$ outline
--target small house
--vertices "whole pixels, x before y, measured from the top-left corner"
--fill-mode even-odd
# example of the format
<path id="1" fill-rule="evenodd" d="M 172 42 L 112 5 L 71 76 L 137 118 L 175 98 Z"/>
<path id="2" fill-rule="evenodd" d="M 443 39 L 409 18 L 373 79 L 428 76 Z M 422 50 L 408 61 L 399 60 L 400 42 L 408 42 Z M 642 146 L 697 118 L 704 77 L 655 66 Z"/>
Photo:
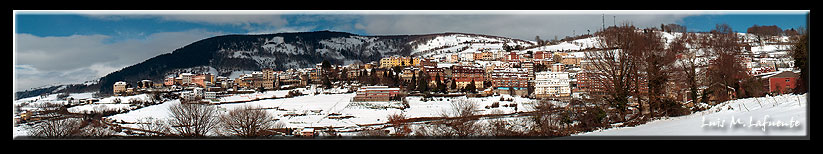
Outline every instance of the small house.
<path id="1" fill-rule="evenodd" d="M 772 75 L 771 75 L 763 77 L 768 79 L 769 93 L 782 94 L 789 93 L 793 92 L 791 91 L 796 88 L 799 77 L 799 75 L 798 74 L 791 71 L 785 71 Z"/>

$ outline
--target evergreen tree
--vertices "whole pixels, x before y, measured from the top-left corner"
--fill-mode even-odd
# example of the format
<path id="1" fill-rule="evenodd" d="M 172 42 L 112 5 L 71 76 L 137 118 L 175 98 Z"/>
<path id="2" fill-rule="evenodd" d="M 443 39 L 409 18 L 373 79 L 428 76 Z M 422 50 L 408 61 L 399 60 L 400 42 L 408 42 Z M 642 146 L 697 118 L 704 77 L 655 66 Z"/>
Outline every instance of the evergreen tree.
<path id="1" fill-rule="evenodd" d="M 509 42 L 505 41 L 507 42 L 503 42 L 503 46 L 502 47 L 505 51 L 509 52 L 511 49 L 512 48 L 508 45 L 506 44 Z"/>
<path id="2" fill-rule="evenodd" d="M 371 71 L 369 80 L 370 85 L 375 85 L 377 84 L 379 80 L 378 76 L 376 72 L 376 69 L 371 69 Z"/>
<path id="3" fill-rule="evenodd" d="M 413 76 L 411 80 L 408 84 L 407 86 L 408 86 L 409 91 L 411 91 L 415 90 L 416 86 L 417 79 L 416 78 L 416 74 L 413 73 Z"/>
<path id="4" fill-rule="evenodd" d="M 325 75 L 329 74 L 331 69 L 331 65 L 329 61 L 328 60 L 324 60 L 321 64 L 321 67 L 320 74 Z"/>
<path id="5" fill-rule="evenodd" d="M 455 90 L 457 89 L 456 84 L 456 80 L 453 80 L 450 85 L 450 88 L 448 89 Z"/>
<path id="6" fill-rule="evenodd" d="M 466 91 L 467 91 L 471 93 L 476 93 L 476 87 L 474 79 L 472 79 L 470 83 L 465 87 Z"/>
<path id="7" fill-rule="evenodd" d="M 322 80 L 323 80 L 322 83 L 323 81 L 323 86 L 326 88 L 332 88 L 332 84 L 328 76 L 324 76 Z"/>
<path id="8" fill-rule="evenodd" d="M 265 90 L 265 88 L 261 85 L 256 89 L 258 93 L 259 92 L 264 92 Z"/>
<path id="9" fill-rule="evenodd" d="M 327 71 L 331 69 L 331 65 L 329 61 L 327 60 L 323 60 L 321 64 L 321 68 L 325 71 Z"/>
<path id="10" fill-rule="evenodd" d="M 399 74 L 401 73 L 398 72 L 394 72 L 393 75 L 392 80 L 393 78 L 393 85 L 396 87 L 400 86 L 400 85 L 402 82 L 402 80 Z"/>
<path id="11" fill-rule="evenodd" d="M 808 55 L 808 42 L 809 44 L 808 37 L 808 31 L 801 31 L 802 33 L 796 41 L 792 49 L 792 56 L 794 59 L 794 67 L 800 70 L 800 79 L 797 83 L 795 93 L 805 93 L 808 89 L 809 78 Z"/>
<path id="12" fill-rule="evenodd" d="M 516 95 L 515 94 L 515 89 L 514 88 L 516 87 L 509 87 L 509 94 L 512 96 Z"/>
<path id="13" fill-rule="evenodd" d="M 366 76 L 366 74 L 365 70 L 361 70 L 363 71 L 359 71 L 359 76 L 358 74 L 357 80 L 361 83 L 365 83 L 365 80 L 364 80 Z"/>
<path id="14" fill-rule="evenodd" d="M 536 35 L 535 40 L 538 44 L 539 45 L 543 45 L 543 42 L 538 35 L 537 37 Z"/>
<path id="15" fill-rule="evenodd" d="M 440 76 L 440 74 L 436 74 L 435 80 L 436 86 L 435 92 L 436 91 L 442 92 L 445 91 L 445 85 L 444 85 Z"/>
<path id="16" fill-rule="evenodd" d="M 421 92 L 425 92 L 429 90 L 428 85 L 428 75 L 426 75 L 425 71 L 420 71 L 419 76 L 421 77 L 418 80 L 417 86 L 417 90 Z"/>
<path id="17" fill-rule="evenodd" d="M 342 81 L 347 81 L 349 80 L 347 70 L 347 68 L 343 68 L 341 72 L 340 79 Z"/>

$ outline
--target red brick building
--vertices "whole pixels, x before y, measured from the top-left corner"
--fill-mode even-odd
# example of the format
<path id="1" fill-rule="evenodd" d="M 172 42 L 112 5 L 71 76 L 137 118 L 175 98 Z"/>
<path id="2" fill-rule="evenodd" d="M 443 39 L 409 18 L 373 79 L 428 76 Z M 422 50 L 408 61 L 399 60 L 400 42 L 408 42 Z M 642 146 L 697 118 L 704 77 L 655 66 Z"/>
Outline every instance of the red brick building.
<path id="1" fill-rule="evenodd" d="M 506 57 L 507 62 L 515 62 L 520 60 L 519 55 L 518 56 L 516 52 L 509 52 L 509 53 Z"/>
<path id="2" fill-rule="evenodd" d="M 452 66 L 452 75 L 453 81 L 457 84 L 456 87 L 461 89 L 470 84 L 473 80 L 477 89 L 481 89 L 486 87 L 483 87 L 483 81 L 485 81 L 484 74 L 485 72 L 483 68 L 471 66 L 460 66 L 454 65 L 456 66 Z"/>
<path id="3" fill-rule="evenodd" d="M 535 51 L 533 57 L 534 57 L 533 59 L 534 63 L 538 64 L 547 65 L 552 63 L 552 53 L 547 51 Z"/>
<path id="4" fill-rule="evenodd" d="M 213 76 L 210 74 L 200 74 L 193 76 L 191 80 L 193 81 L 190 81 L 200 87 L 205 87 L 208 85 L 205 83 L 213 83 Z"/>
<path id="5" fill-rule="evenodd" d="M 168 86 L 175 85 L 175 78 L 173 77 L 168 77 L 164 79 L 164 86 Z"/>
<path id="6" fill-rule="evenodd" d="M 430 66 L 426 66 L 421 69 L 421 70 L 425 72 L 429 77 L 429 86 L 433 86 L 436 85 L 436 78 L 439 74 L 440 77 L 441 82 L 442 81 L 444 80 L 446 76 L 443 68 L 439 68 Z"/>
<path id="7" fill-rule="evenodd" d="M 399 93 L 399 88 L 388 88 L 388 86 L 367 86 L 358 90 L 356 95 L 353 99 L 352 101 L 390 101 L 392 97 L 393 97 L 397 96 L 400 92 Z"/>
<path id="8" fill-rule="evenodd" d="M 797 82 L 799 75 L 793 72 L 789 71 L 785 71 L 771 76 L 768 76 L 769 88 L 769 92 L 772 93 L 776 93 L 781 94 L 790 93 L 792 89 L 796 89 Z"/>
<path id="9" fill-rule="evenodd" d="M 491 74 L 492 85 L 495 91 L 500 94 L 510 94 L 510 88 L 513 88 L 516 95 L 521 95 L 527 93 L 527 89 L 530 81 L 530 75 L 527 68 L 494 68 Z"/>

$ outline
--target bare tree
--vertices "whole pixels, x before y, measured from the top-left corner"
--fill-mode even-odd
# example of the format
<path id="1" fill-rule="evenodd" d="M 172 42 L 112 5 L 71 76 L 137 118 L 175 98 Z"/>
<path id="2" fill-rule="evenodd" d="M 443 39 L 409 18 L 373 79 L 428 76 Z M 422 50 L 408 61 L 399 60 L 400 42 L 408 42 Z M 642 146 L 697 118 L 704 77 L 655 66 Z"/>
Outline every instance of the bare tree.
<path id="1" fill-rule="evenodd" d="M 369 130 L 361 131 L 356 134 L 357 136 L 372 137 L 384 137 L 389 136 L 389 135 L 386 130 L 376 129 L 374 130 Z"/>
<path id="2" fill-rule="evenodd" d="M 168 134 L 169 134 L 171 129 L 169 123 L 161 119 L 158 119 L 151 117 L 139 120 L 138 127 L 140 129 L 150 131 L 145 135 L 152 136 L 162 136 Z"/>
<path id="3" fill-rule="evenodd" d="M 172 131 L 178 135 L 186 137 L 200 137 L 205 136 L 215 128 L 219 123 L 218 115 L 216 108 L 212 106 L 200 104 L 186 104 L 182 103 L 180 104 L 175 104 L 169 107 L 169 111 L 172 117 L 169 122 L 172 128 Z"/>
<path id="4" fill-rule="evenodd" d="M 442 110 L 440 113 L 442 120 L 436 120 L 428 124 L 420 125 L 414 129 L 415 136 L 444 137 L 463 137 L 479 135 L 481 132 L 481 125 L 477 124 L 476 120 L 468 119 L 476 114 L 475 109 L 479 107 L 475 102 L 464 99 L 452 99 L 450 107 Z"/>
<path id="5" fill-rule="evenodd" d="M 420 125 L 414 129 L 413 133 L 417 136 L 434 137 L 444 137 L 453 136 L 455 135 L 454 131 L 450 128 L 443 125 L 442 126 L 442 122 L 435 122 L 435 123 L 424 125 Z"/>
<path id="6" fill-rule="evenodd" d="M 391 124 L 394 129 L 394 133 L 391 135 L 396 136 L 406 136 L 410 134 L 411 130 L 409 126 L 406 122 L 407 122 L 407 120 L 406 116 L 402 113 L 398 114 L 392 114 L 388 116 L 388 123 Z"/>
<path id="7" fill-rule="evenodd" d="M 252 137 L 263 136 L 267 130 L 274 128 L 275 120 L 274 116 L 264 110 L 256 109 L 250 106 L 246 105 L 241 107 L 230 110 L 228 113 L 220 116 L 221 125 L 224 130 L 236 136 L 247 137 Z"/>
<path id="8" fill-rule="evenodd" d="M 682 44 L 678 42 L 670 43 L 667 48 L 664 43 L 662 38 L 659 33 L 651 32 L 647 32 L 640 37 L 641 45 L 640 50 L 644 59 L 640 62 L 644 66 L 641 70 L 642 74 L 640 75 L 645 79 L 648 90 L 647 95 L 649 107 L 644 109 L 646 111 L 653 111 L 651 116 L 659 116 L 662 104 L 666 98 L 667 87 L 666 85 L 669 81 L 674 70 L 674 63 L 677 53 L 685 49 Z"/>
<path id="9" fill-rule="evenodd" d="M 604 102 L 617 111 L 620 121 L 625 121 L 625 112 L 627 109 L 629 101 L 629 96 L 638 96 L 637 89 L 638 73 L 640 65 L 640 59 L 638 47 L 640 47 L 637 37 L 640 37 L 634 26 L 625 25 L 620 27 L 611 27 L 603 31 L 597 33 L 599 38 L 598 44 L 603 50 L 586 52 L 586 58 L 591 64 L 589 77 L 593 86 L 591 95 L 599 100 Z"/>
<path id="10" fill-rule="evenodd" d="M 518 123 L 515 123 L 511 121 L 502 119 L 491 119 L 493 120 L 488 120 L 488 124 L 486 125 L 485 132 L 484 130 L 485 135 L 499 137 L 504 137 L 521 136 L 525 135 L 524 133 L 515 129 L 516 126 L 523 126 Z M 503 114 L 503 112 L 499 110 L 495 109 L 496 110 L 492 110 L 491 114 Z"/>
<path id="11" fill-rule="evenodd" d="M 85 126 L 80 126 L 82 127 L 80 136 L 94 138 L 99 138 L 108 137 L 112 136 L 116 134 L 115 128 L 104 123 L 102 120 L 97 119 L 95 120 L 88 121 Z"/>
<path id="12" fill-rule="evenodd" d="M 468 136 L 474 135 L 478 132 L 479 128 L 475 121 L 467 118 L 476 115 L 475 109 L 480 107 L 474 102 L 470 100 L 464 99 L 451 99 L 451 106 L 440 113 L 441 117 L 450 118 L 449 120 L 445 120 L 443 124 L 453 130 L 455 135 L 463 137 Z"/>
<path id="13" fill-rule="evenodd" d="M 731 33 L 731 29 L 726 25 L 718 25 L 715 33 L 713 33 L 708 42 L 708 46 L 711 51 L 709 55 L 713 57 L 713 61 L 709 63 L 707 75 L 709 82 L 709 88 L 715 92 L 715 96 L 719 102 L 727 101 L 727 100 L 732 99 L 733 94 L 738 93 L 739 86 L 739 82 L 749 75 L 745 72 L 745 67 L 742 66 L 740 57 L 742 53 L 741 44 L 736 33 Z"/>
<path id="14" fill-rule="evenodd" d="M 81 124 L 82 120 L 75 118 L 68 118 L 66 119 L 48 120 L 33 126 L 30 130 L 30 134 L 37 137 L 56 138 L 60 138 L 75 137 L 80 135 L 82 131 L 81 128 Z"/>
<path id="15" fill-rule="evenodd" d="M 675 65 L 679 71 L 679 80 L 686 85 L 688 92 L 687 97 L 694 103 L 698 103 L 698 87 L 702 85 L 700 81 L 700 74 L 703 74 L 700 68 L 704 67 L 706 65 L 705 56 L 705 51 L 701 46 L 701 41 L 706 40 L 705 35 L 697 35 L 693 33 L 687 33 L 689 34 L 684 34 L 680 37 L 674 40 L 670 45 L 670 49 L 679 53 Z"/>
<path id="16" fill-rule="evenodd" d="M 48 120 L 40 123 L 31 128 L 30 131 L 32 136 L 50 138 L 74 138 L 78 137 L 85 138 L 90 138 L 109 137 L 114 135 L 115 131 L 109 126 L 103 123 L 99 120 L 93 120 L 85 121 L 79 118 L 67 118 L 65 119 L 60 119 Z"/>
<path id="17" fill-rule="evenodd" d="M 561 128 L 558 127 L 560 121 L 556 119 L 556 114 L 552 114 L 560 109 L 553 104 L 547 100 L 539 100 L 541 101 L 536 101 L 528 105 L 534 112 L 534 115 L 530 119 L 533 125 L 530 131 L 531 135 L 546 136 L 553 136 L 557 135 L 557 131 Z"/>

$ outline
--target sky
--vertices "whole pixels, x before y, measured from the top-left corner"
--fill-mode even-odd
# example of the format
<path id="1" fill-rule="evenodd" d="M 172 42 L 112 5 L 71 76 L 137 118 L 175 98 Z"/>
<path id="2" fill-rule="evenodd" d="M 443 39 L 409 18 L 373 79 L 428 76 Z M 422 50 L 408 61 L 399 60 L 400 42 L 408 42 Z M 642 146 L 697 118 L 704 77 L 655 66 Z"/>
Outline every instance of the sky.
<path id="1" fill-rule="evenodd" d="M 400 11 L 15 11 L 14 20 L 14 69 L 15 79 L 14 92 L 47 85 L 77 83 L 96 79 L 107 74 L 164 53 L 168 53 L 187 44 L 210 37 L 229 34 L 254 34 L 330 30 L 366 35 L 425 34 L 451 32 L 476 33 L 532 40 L 538 35 L 542 40 L 594 32 L 604 25 L 630 23 L 639 27 L 657 27 L 661 24 L 675 23 L 686 26 L 689 31 L 709 31 L 717 24 L 729 24 L 734 30 L 742 32 L 753 25 L 776 25 L 783 29 L 805 27 L 807 11 L 547 11 L 540 10 L 512 11 L 476 11 L 472 10 L 454 11 Z"/>

